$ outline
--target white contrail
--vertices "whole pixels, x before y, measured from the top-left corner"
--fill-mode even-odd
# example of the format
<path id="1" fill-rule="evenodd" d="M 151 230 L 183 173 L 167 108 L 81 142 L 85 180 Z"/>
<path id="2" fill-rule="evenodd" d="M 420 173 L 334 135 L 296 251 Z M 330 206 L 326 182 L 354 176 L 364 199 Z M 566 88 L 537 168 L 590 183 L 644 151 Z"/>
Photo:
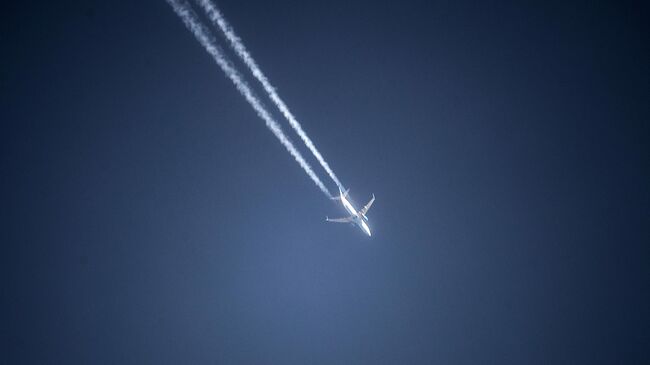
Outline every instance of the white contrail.
<path id="1" fill-rule="evenodd" d="M 278 124 L 270 115 L 253 93 L 249 86 L 241 77 L 237 71 L 229 62 L 215 43 L 213 38 L 209 31 L 201 25 L 195 14 L 184 0 L 166 0 L 172 7 L 176 13 L 182 20 L 186 26 L 234 84 L 239 91 L 253 108 L 260 118 L 264 120 L 267 126 L 280 141 L 319 188 L 329 197 L 332 197 L 328 190 L 324 185 L 289 139 L 284 134 L 281 128 Z"/>
<path id="2" fill-rule="evenodd" d="M 233 29 L 225 19 L 221 13 L 210 0 L 197 0 L 203 8 L 212 22 L 219 27 L 226 37 L 237 54 L 244 62 L 248 67 L 254 76 L 261 84 L 273 102 L 277 107 L 322 166 L 335 183 L 342 189 L 343 186 L 301 126 L 289 110 L 285 103 L 279 97 L 274 88 L 260 69 L 250 54 L 246 49 L 241 40 L 235 33 Z"/>

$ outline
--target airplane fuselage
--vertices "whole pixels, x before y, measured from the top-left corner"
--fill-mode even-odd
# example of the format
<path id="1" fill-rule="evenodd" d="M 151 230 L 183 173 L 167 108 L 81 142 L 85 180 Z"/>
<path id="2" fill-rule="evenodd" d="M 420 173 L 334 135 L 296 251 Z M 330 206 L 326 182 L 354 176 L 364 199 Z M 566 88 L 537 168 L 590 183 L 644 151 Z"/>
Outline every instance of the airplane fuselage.
<path id="1" fill-rule="evenodd" d="M 340 196 L 342 203 L 347 211 L 351 215 L 352 219 L 351 223 L 357 226 L 363 230 L 368 236 L 371 236 L 371 232 L 367 224 L 368 218 L 364 215 L 359 213 L 346 198 L 344 194 L 341 194 Z"/>

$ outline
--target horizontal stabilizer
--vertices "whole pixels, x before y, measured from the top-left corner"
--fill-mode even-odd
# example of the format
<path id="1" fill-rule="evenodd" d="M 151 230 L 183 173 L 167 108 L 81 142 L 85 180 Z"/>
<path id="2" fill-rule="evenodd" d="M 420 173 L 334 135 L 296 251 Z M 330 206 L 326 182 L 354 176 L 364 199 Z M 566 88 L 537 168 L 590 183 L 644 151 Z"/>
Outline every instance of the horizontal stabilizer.
<path id="1" fill-rule="evenodd" d="M 351 189 L 347 189 L 344 193 L 339 187 L 340 195 L 338 196 L 333 197 L 330 199 L 335 200 L 341 200 L 341 196 L 346 197 L 347 199 L 348 194 L 350 190 Z"/>

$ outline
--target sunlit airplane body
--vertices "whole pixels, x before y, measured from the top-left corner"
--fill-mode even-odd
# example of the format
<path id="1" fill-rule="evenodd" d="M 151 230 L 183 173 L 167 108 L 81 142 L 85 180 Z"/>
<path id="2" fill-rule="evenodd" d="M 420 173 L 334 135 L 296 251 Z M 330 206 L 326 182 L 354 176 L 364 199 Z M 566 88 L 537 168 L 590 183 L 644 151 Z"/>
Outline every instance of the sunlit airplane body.
<path id="1" fill-rule="evenodd" d="M 346 210 L 350 215 L 349 217 L 331 219 L 326 216 L 326 221 L 330 222 L 345 223 L 350 223 L 359 227 L 369 236 L 371 236 L 371 232 L 367 224 L 368 220 L 366 214 L 375 200 L 375 196 L 373 195 L 371 200 L 361 209 L 358 212 L 347 199 L 349 189 L 344 192 L 339 188 L 340 194 L 338 197 L 331 198 L 334 200 L 340 200 Z"/>

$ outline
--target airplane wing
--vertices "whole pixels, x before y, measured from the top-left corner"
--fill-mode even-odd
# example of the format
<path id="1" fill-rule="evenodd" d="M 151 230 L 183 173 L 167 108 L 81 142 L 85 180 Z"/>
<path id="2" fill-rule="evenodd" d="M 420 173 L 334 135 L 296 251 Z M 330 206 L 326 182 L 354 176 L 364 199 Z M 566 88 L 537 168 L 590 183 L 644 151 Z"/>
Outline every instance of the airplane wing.
<path id="1" fill-rule="evenodd" d="M 348 216 L 350 217 L 340 218 L 333 218 L 326 217 L 326 221 L 330 222 L 343 223 L 347 223 L 352 222 L 353 216 Z"/>
<path id="2" fill-rule="evenodd" d="M 373 203 L 375 199 L 375 197 L 373 193 L 372 199 L 359 211 L 359 215 L 360 214 L 365 216 L 366 214 L 369 210 Z"/>

